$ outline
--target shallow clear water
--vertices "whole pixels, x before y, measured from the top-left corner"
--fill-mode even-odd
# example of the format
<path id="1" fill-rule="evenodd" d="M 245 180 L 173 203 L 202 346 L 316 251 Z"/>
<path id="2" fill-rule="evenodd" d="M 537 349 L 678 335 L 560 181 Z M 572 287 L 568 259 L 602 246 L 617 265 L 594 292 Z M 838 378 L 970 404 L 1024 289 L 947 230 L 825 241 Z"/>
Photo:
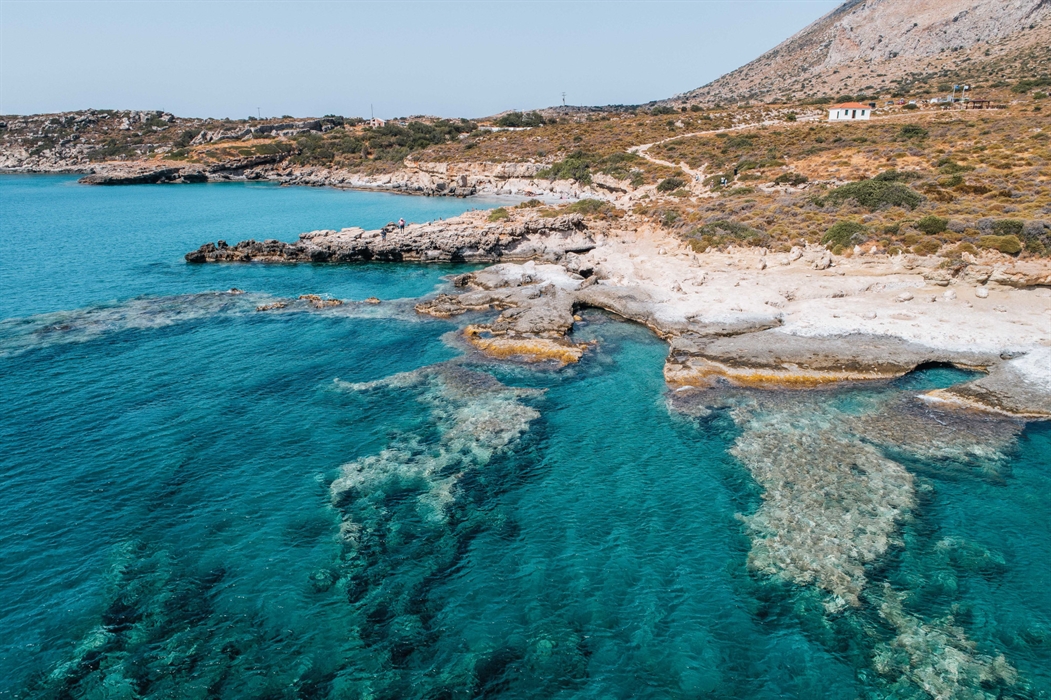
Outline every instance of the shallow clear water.
<path id="1" fill-rule="evenodd" d="M 449 215 L 480 203 L 334 191 L 233 185 L 117 188 L 82 188 L 67 178 L 1 177 L 0 383 L 0 697 L 656 697 L 783 698 L 929 697 L 946 676 L 938 661 L 950 657 L 963 670 L 950 687 L 956 697 L 1047 697 L 1051 692 L 1051 429 L 934 413 L 914 396 L 968 378 L 956 370 L 932 369 L 888 384 L 789 394 L 724 390 L 668 397 L 661 373 L 666 346 L 644 329 L 590 311 L 577 333 L 600 342 L 580 364 L 562 369 L 490 364 L 468 355 L 448 335 L 457 323 L 418 317 L 405 302 L 256 314 L 259 301 L 314 292 L 346 299 L 416 297 L 433 291 L 454 268 L 399 266 L 186 266 L 180 254 L 210 239 L 291 238 L 304 230 Z M 792 527 L 819 528 L 824 517 L 850 517 L 876 485 L 908 507 L 889 527 L 893 542 L 863 566 L 857 606 L 836 603 L 835 579 L 795 580 L 790 566 L 764 573 L 753 564 L 785 542 L 805 561 L 812 543 L 787 537 Z M 847 450 L 859 455 L 858 467 L 828 486 L 820 506 L 798 498 L 773 511 L 776 468 L 819 475 Z M 821 549 L 835 565 L 851 566 L 851 550 Z M 784 527 L 783 540 L 769 540 L 769 527 Z M 245 295 L 215 294 L 234 286 Z"/>

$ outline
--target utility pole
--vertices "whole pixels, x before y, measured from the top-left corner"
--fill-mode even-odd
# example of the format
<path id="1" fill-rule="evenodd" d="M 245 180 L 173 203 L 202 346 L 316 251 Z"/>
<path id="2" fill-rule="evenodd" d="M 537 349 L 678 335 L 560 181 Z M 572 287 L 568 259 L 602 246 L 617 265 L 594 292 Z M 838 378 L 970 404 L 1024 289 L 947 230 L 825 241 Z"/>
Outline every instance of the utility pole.
<path id="1" fill-rule="evenodd" d="M 566 92 L 563 91 L 561 94 L 562 98 L 562 103 L 564 109 L 566 106 Z"/>
<path id="2" fill-rule="evenodd" d="M 261 108 L 257 107 L 257 117 L 261 119 Z"/>

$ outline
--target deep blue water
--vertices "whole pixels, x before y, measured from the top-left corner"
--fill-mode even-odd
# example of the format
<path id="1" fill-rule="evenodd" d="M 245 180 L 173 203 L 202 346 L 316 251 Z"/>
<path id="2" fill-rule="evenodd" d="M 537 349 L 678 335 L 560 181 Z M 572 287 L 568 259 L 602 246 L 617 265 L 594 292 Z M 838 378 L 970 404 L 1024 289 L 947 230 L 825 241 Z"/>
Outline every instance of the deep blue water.
<path id="1" fill-rule="evenodd" d="M 913 398 L 919 392 L 968 378 L 956 370 L 930 370 L 884 385 L 785 395 L 728 391 L 690 403 L 669 398 L 661 375 L 666 346 L 644 329 L 589 311 L 577 333 L 600 341 L 580 364 L 562 369 L 491 364 L 466 354 L 450 336 L 460 322 L 417 317 L 408 302 L 350 303 L 371 296 L 397 301 L 432 293 L 456 267 L 185 265 L 180 255 L 205 241 L 295 237 L 300 231 L 449 216 L 484 202 L 250 185 L 91 188 L 64 177 L 0 176 L 0 601 L 0 697 L 634 698 L 929 698 L 948 644 L 967 650 L 952 687 L 957 697 L 1051 696 L 1051 431 L 1048 426 L 938 415 Z M 741 517 L 761 512 L 763 487 L 732 451 L 784 414 L 784 440 L 812 425 L 888 456 L 915 478 L 915 507 L 895 530 L 896 543 L 866 569 L 868 584 L 859 607 L 835 608 L 821 589 L 748 569 L 755 533 Z M 257 313 L 256 304 L 310 292 L 351 300 L 341 308 Z M 847 495 L 831 491 L 825 507 L 836 508 Z M 837 458 L 821 451 L 806 456 L 812 464 Z"/>

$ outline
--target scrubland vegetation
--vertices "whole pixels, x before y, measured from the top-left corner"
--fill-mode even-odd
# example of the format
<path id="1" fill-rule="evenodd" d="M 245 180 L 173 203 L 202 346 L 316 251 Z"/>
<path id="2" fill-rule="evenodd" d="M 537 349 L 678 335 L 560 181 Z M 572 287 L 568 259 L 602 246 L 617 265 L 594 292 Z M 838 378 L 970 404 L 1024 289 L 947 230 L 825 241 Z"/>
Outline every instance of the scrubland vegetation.
<path id="1" fill-rule="evenodd" d="M 857 245 L 890 251 L 909 250 L 918 254 L 971 252 L 984 247 L 1010 254 L 1051 254 L 1051 148 L 1049 144 L 1050 118 L 1017 107 L 1009 110 L 934 112 L 883 122 L 804 125 L 758 129 L 745 134 L 689 137 L 653 148 L 659 158 L 677 157 L 696 169 L 720 170 L 731 176 L 725 187 L 713 176 L 711 196 L 643 203 L 635 210 L 674 230 L 699 249 L 737 244 L 782 248 L 802 242 L 823 243 L 847 255 Z M 757 185 L 744 190 L 741 181 Z"/>

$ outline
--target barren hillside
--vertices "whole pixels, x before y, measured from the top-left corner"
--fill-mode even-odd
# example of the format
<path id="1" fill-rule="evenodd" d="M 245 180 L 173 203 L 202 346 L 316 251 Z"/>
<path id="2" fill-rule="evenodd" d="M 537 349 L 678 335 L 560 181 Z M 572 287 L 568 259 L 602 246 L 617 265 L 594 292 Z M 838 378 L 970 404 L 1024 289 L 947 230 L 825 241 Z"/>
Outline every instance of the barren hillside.
<path id="1" fill-rule="evenodd" d="M 672 104 L 725 102 L 749 100 L 793 100 L 840 94 L 878 94 L 918 84 L 935 84 L 949 80 L 1011 80 L 1046 75 L 1051 67 L 1051 0 L 851 0 L 752 62 L 707 85 L 669 100 Z"/>

